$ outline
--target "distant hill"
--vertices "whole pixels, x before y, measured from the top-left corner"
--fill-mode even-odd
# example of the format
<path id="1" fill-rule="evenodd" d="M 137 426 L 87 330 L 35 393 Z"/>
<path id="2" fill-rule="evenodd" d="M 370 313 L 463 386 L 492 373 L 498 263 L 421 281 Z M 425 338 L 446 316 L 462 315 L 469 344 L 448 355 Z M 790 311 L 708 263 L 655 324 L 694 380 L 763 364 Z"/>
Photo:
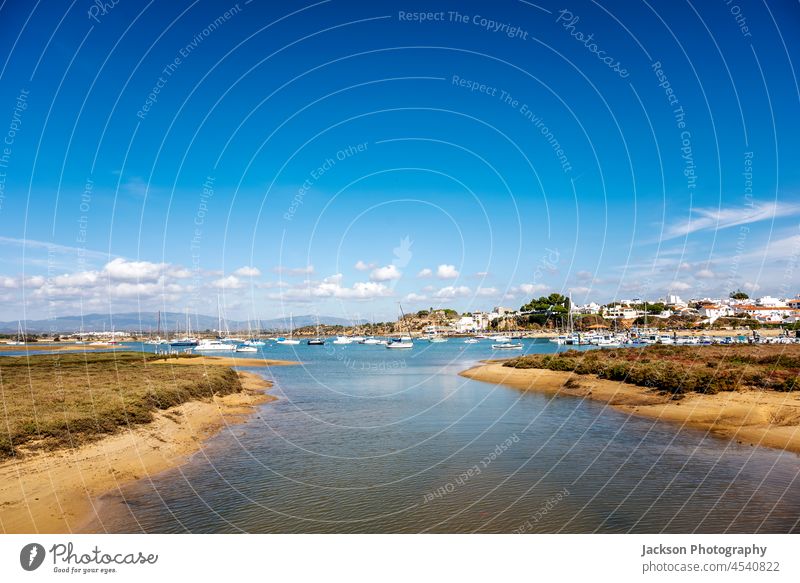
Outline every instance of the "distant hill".
<path id="1" fill-rule="evenodd" d="M 23 323 L 23 327 L 27 332 L 36 334 L 53 332 L 64 333 L 72 333 L 82 330 L 88 333 L 114 329 L 120 331 L 130 331 L 155 332 L 157 325 L 157 312 L 129 312 L 113 314 L 86 314 L 82 316 L 62 316 L 51 319 L 29 320 Z M 329 316 L 302 315 L 293 317 L 293 327 L 314 326 L 318 320 L 321 325 L 339 325 L 348 326 L 366 323 L 366 320 L 352 320 Z M 162 329 L 167 329 L 171 332 L 185 330 L 185 313 L 161 312 Z M 191 326 L 194 331 L 213 330 L 219 325 L 217 316 L 191 315 Z M 276 318 L 267 320 L 261 320 L 260 325 L 263 330 L 286 330 L 290 327 L 289 319 Z M 16 334 L 18 329 L 17 321 L 0 322 L 0 334 Z M 248 322 L 228 320 L 227 325 L 230 330 L 243 331 L 248 329 Z M 254 329 L 258 323 L 254 321 L 250 324 Z"/>

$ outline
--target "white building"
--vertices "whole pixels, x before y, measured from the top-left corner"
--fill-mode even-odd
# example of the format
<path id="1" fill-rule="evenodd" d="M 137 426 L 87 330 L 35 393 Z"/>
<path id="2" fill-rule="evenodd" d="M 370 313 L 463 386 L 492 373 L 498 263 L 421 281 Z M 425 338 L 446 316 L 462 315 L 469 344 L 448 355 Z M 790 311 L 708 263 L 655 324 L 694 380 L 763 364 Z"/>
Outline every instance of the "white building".
<path id="1" fill-rule="evenodd" d="M 785 301 L 771 296 L 764 296 L 757 299 L 755 303 L 759 306 L 770 307 L 786 307 L 787 305 Z"/>
<path id="2" fill-rule="evenodd" d="M 644 314 L 628 306 L 621 305 L 617 304 L 612 306 L 606 307 L 602 316 L 609 319 L 633 319 Z"/>
<path id="3" fill-rule="evenodd" d="M 573 313 L 582 314 L 595 315 L 600 313 L 601 307 L 600 305 L 594 302 L 590 302 L 590 303 L 578 306 L 571 306 Z"/>
<path id="4" fill-rule="evenodd" d="M 665 304 L 669 306 L 686 307 L 687 303 L 681 299 L 679 295 L 673 294 L 667 294 L 665 300 Z"/>
<path id="5" fill-rule="evenodd" d="M 458 320 L 452 324 L 453 330 L 458 333 L 468 333 L 475 332 L 479 329 L 475 320 L 472 316 L 463 316 Z"/>
<path id="6" fill-rule="evenodd" d="M 764 323 L 781 323 L 786 319 L 797 315 L 796 309 L 786 306 L 765 306 L 749 304 L 733 306 L 737 316 L 747 316 Z"/>
<path id="7" fill-rule="evenodd" d="M 734 315 L 735 311 L 731 306 L 715 304 L 710 302 L 701 304 L 700 305 L 697 310 L 698 314 L 703 317 L 708 319 L 712 323 L 721 317 L 729 317 Z"/>

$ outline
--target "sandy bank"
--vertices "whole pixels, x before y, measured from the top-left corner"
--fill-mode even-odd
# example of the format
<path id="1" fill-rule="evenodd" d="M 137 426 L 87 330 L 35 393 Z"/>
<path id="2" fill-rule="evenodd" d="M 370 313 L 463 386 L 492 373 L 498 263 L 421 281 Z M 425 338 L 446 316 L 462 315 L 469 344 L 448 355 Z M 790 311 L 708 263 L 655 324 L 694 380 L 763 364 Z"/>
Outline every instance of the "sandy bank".
<path id="1" fill-rule="evenodd" d="M 295 361 L 278 360 L 258 358 L 238 358 L 234 356 L 215 356 L 201 355 L 196 357 L 178 357 L 154 360 L 148 362 L 147 365 L 206 366 L 227 366 L 258 367 L 287 366 L 301 364 Z"/>
<path id="2" fill-rule="evenodd" d="M 569 395 L 601 401 L 627 413 L 671 422 L 681 426 L 703 429 L 721 437 L 733 439 L 745 444 L 758 445 L 800 453 L 800 395 L 796 392 L 779 392 L 768 390 L 758 390 L 723 392 L 713 395 L 690 393 L 680 400 L 675 400 L 644 388 L 615 381 L 598 379 L 592 375 L 579 375 L 574 373 L 541 369 L 520 369 L 505 367 L 500 363 L 492 362 L 461 372 L 462 376 L 481 381 L 505 385 L 523 390 L 532 390 L 548 394 Z"/>
<path id="3" fill-rule="evenodd" d="M 203 401 L 192 401 L 159 413 L 152 423 L 136 426 L 81 447 L 36 454 L 0 464 L 0 533 L 64 533 L 77 531 L 95 517 L 95 497 L 117 490 L 127 483 L 181 464 L 188 456 L 201 448 L 203 440 L 227 425 L 245 422 L 255 405 L 276 399 L 263 391 L 272 384 L 253 373 L 239 372 L 244 391 Z"/>

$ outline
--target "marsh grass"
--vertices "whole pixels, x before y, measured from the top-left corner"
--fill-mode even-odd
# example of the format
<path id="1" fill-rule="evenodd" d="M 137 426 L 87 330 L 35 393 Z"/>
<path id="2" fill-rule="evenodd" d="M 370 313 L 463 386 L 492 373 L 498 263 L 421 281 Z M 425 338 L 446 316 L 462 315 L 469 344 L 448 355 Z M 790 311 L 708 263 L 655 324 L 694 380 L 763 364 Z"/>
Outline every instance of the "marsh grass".
<path id="1" fill-rule="evenodd" d="M 505 361 L 504 366 L 518 368 L 538 368 L 570 372 L 633 384 L 676 395 L 694 392 L 706 394 L 747 389 L 767 389 L 781 391 L 795 390 L 800 369 L 800 345 L 666 346 L 654 345 L 643 348 L 608 349 L 583 351 L 571 350 L 555 354 L 532 354 Z"/>
<path id="2" fill-rule="evenodd" d="M 16 456 L 23 450 L 48 449 L 78 445 L 129 426 L 151 422 L 155 412 L 187 402 L 241 391 L 241 385 L 237 373 L 227 366 L 193 366 L 189 367 L 147 366 L 158 356 L 133 352 L 88 352 L 80 354 L 61 354 L 0 357 L 0 459 Z"/>

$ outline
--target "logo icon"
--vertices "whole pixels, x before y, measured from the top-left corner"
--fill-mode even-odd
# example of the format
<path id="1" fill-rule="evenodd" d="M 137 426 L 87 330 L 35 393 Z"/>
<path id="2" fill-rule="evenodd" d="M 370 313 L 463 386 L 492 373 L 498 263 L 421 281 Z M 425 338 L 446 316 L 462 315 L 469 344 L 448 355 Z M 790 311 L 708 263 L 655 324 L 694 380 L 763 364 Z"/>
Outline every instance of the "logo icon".
<path id="1" fill-rule="evenodd" d="M 40 567 L 45 558 L 45 550 L 43 546 L 37 543 L 30 543 L 23 547 L 20 553 L 20 563 L 23 569 L 27 571 L 33 571 Z"/>

